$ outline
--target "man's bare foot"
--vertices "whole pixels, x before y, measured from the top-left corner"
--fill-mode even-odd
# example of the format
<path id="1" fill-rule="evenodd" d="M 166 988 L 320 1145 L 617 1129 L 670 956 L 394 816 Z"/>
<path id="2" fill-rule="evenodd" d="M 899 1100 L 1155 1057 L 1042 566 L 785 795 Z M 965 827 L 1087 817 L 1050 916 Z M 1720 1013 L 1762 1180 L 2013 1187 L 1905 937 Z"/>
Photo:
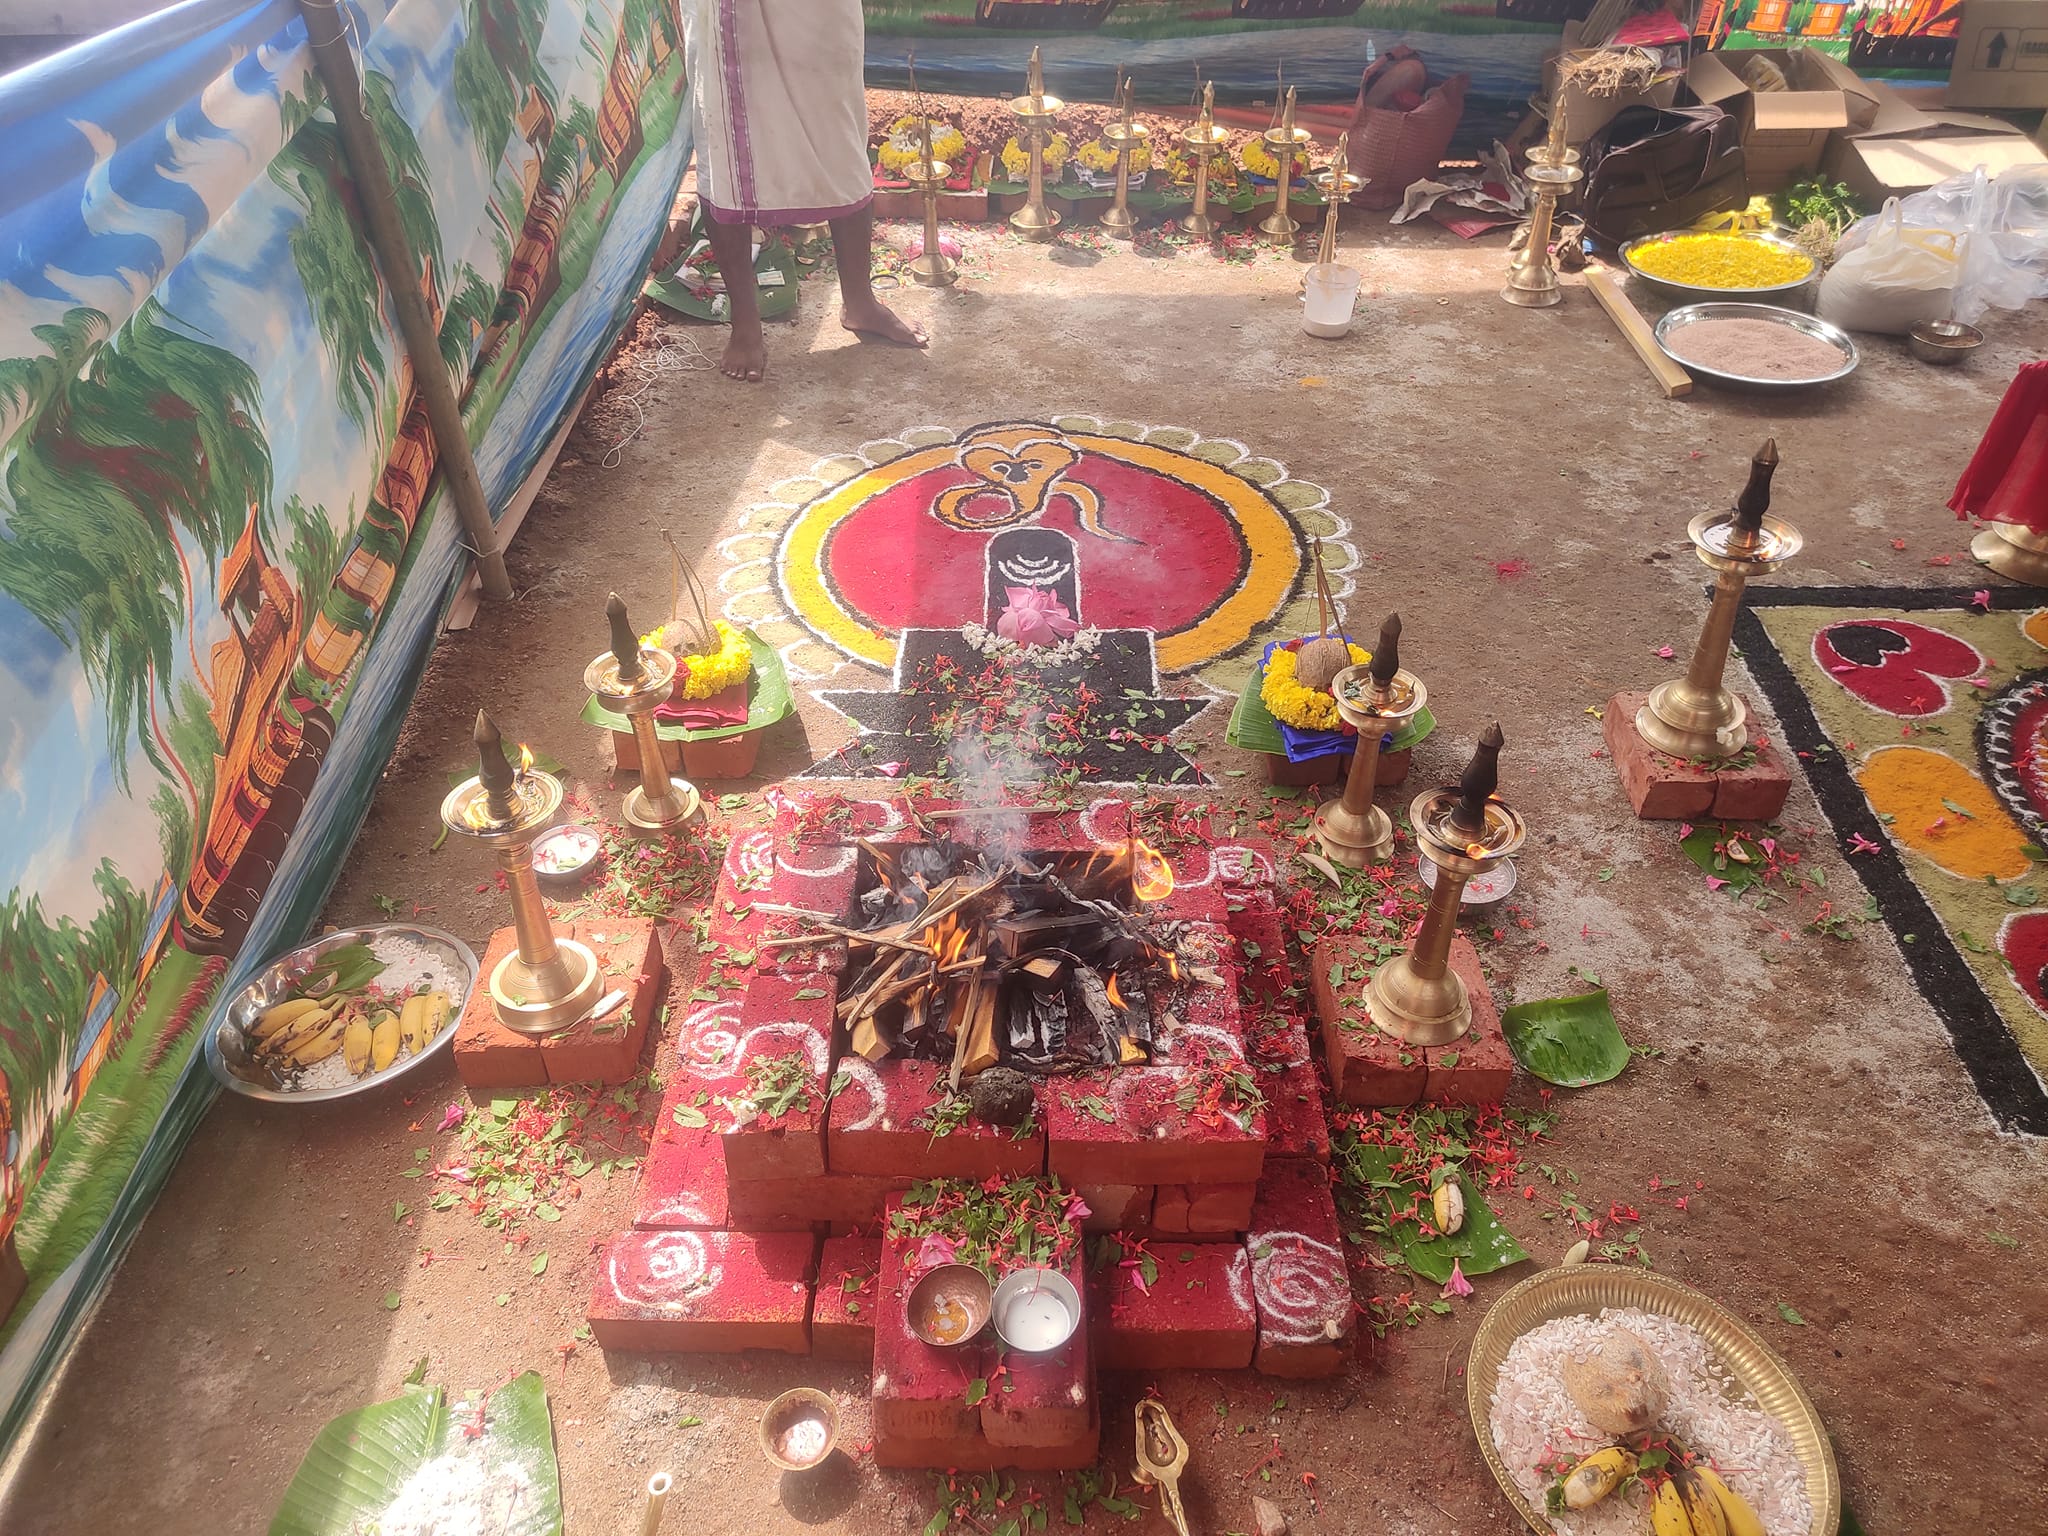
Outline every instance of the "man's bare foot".
<path id="1" fill-rule="evenodd" d="M 732 379 L 748 382 L 759 382 L 764 376 L 766 363 L 765 340 L 758 321 L 749 328 L 735 324 L 720 364 L 721 372 Z"/>
<path id="2" fill-rule="evenodd" d="M 929 344 L 925 333 L 900 317 L 870 294 L 863 300 L 843 303 L 841 321 L 844 328 L 858 335 L 914 348 L 926 348 Z"/>

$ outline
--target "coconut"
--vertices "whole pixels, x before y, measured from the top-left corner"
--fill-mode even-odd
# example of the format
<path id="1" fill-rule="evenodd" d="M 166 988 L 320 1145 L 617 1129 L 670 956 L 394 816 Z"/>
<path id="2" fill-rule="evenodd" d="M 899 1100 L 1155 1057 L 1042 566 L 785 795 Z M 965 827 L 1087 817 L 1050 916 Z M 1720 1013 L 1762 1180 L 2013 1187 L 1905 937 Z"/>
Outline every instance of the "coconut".
<path id="1" fill-rule="evenodd" d="M 1563 1382 L 1572 1401 L 1598 1429 L 1613 1435 L 1635 1434 L 1647 1429 L 1661 1417 L 1669 1398 L 1668 1380 L 1663 1366 L 1647 1344 L 1635 1333 L 1617 1328 L 1610 1331 L 1590 1357 L 1568 1360 L 1562 1369 Z"/>
<path id="2" fill-rule="evenodd" d="M 1297 652 L 1295 670 L 1296 680 L 1306 687 L 1327 691 L 1337 674 L 1352 664 L 1347 642 L 1339 636 L 1324 636 L 1305 640 Z"/>

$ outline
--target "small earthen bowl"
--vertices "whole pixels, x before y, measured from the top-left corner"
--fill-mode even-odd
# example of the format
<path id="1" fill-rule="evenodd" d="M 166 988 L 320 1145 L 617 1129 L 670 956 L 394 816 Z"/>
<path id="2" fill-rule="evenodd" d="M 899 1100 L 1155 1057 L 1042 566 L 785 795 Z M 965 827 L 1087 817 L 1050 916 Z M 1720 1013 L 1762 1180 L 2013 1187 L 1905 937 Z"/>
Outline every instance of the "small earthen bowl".
<path id="1" fill-rule="evenodd" d="M 761 1447 L 768 1461 L 785 1471 L 802 1472 L 816 1468 L 830 1456 L 836 1443 L 837 1417 L 834 1399 L 817 1389 L 802 1387 L 783 1392 L 769 1404 L 761 1419 L 759 1429 Z"/>
<path id="2" fill-rule="evenodd" d="M 915 1282 L 906 1301 L 907 1320 L 912 1334 L 929 1346 L 944 1348 L 962 1345 L 979 1335 L 991 1317 L 992 1293 L 988 1276 L 972 1265 L 952 1262 L 933 1267 Z"/>

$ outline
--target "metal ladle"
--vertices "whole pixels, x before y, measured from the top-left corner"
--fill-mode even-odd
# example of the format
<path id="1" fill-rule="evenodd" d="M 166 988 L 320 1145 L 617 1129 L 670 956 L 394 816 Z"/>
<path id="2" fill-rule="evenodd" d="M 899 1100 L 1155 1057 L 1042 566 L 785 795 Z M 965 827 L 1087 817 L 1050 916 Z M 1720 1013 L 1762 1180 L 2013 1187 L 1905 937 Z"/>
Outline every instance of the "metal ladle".
<path id="1" fill-rule="evenodd" d="M 1135 1475 L 1140 1482 L 1157 1486 L 1161 1490 L 1163 1510 L 1180 1536 L 1190 1536 L 1178 1485 L 1188 1460 L 1189 1448 L 1174 1426 L 1164 1404 L 1152 1399 L 1139 1401 L 1135 1410 Z"/>

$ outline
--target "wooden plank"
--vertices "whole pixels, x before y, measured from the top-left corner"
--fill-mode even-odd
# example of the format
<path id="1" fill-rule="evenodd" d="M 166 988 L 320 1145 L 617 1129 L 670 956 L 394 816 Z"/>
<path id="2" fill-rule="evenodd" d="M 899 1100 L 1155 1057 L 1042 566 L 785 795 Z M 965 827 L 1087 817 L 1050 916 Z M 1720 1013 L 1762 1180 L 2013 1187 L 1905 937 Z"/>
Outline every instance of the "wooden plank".
<path id="1" fill-rule="evenodd" d="M 1589 270 L 1585 275 L 1586 285 L 1650 372 L 1665 398 L 1674 398 L 1689 395 L 1694 382 L 1684 368 L 1665 354 L 1655 341 L 1651 326 L 1622 291 L 1614 277 L 1606 272 Z"/>

